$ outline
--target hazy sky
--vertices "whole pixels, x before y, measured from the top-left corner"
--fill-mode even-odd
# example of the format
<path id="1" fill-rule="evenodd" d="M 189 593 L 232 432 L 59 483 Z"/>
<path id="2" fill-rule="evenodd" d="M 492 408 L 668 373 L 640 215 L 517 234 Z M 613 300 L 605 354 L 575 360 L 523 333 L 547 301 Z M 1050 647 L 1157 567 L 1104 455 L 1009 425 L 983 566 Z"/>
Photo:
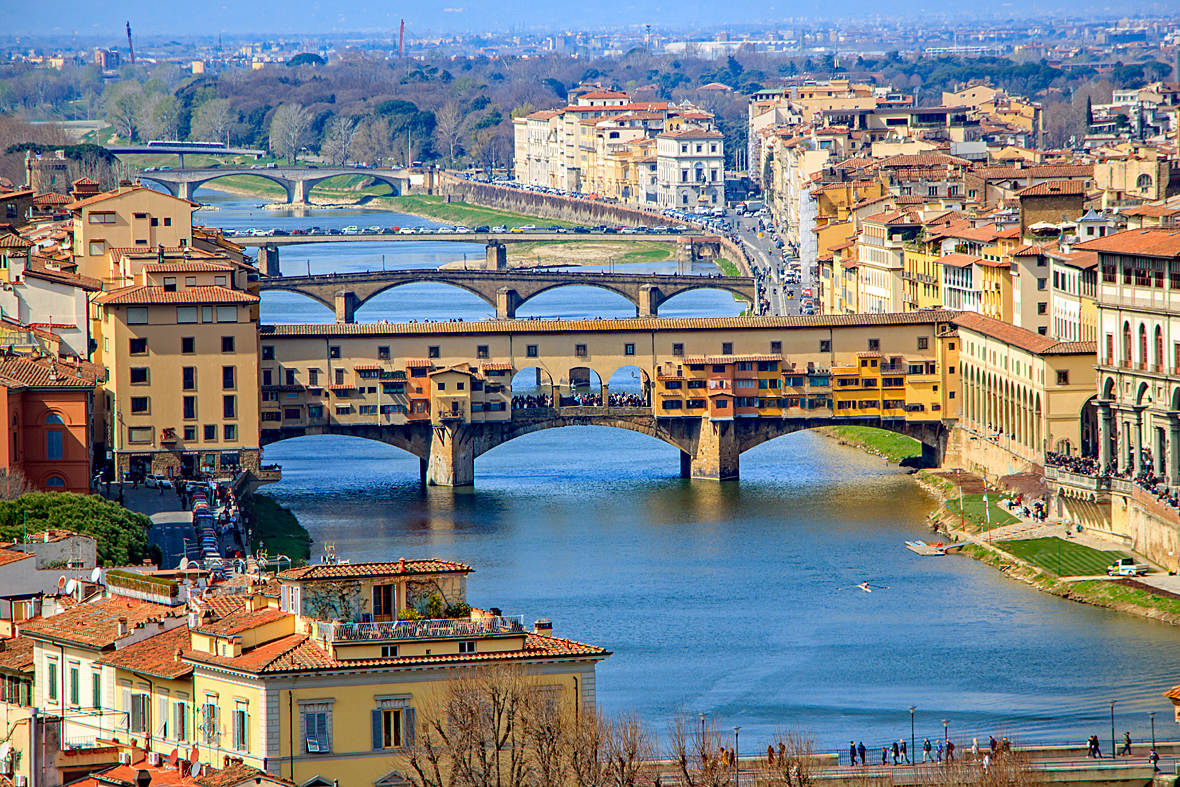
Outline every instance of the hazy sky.
<path id="1" fill-rule="evenodd" d="M 409 32 L 423 37 L 430 33 L 545 27 L 587 28 L 602 25 L 650 24 L 675 28 L 773 22 L 795 17 L 847 17 L 850 23 L 864 23 L 866 15 L 980 14 L 993 13 L 1001 15 L 1062 12 L 1074 16 L 1085 10 L 1130 13 L 1133 7 L 1160 13 L 1180 8 L 1180 0 L 1165 2 L 1064 2 L 1060 0 L 1024 0 L 983 4 L 970 0 L 742 0 L 737 4 L 720 0 L 582 0 L 572 3 L 549 0 L 430 0 L 414 2 L 379 2 L 372 0 L 212 0 L 194 3 L 189 0 L 42 0 L 0 2 L 0 35 L 47 34 L 110 37 L 112 41 L 123 37 L 123 24 L 129 20 L 137 36 L 180 36 L 225 33 L 328 34 L 358 31 L 392 31 L 404 17 Z"/>

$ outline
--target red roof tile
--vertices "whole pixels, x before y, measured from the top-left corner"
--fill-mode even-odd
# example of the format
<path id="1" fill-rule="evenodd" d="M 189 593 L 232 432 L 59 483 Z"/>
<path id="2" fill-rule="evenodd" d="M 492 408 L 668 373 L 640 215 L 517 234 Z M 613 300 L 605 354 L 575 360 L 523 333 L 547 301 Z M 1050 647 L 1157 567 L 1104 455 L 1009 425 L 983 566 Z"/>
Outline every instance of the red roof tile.
<path id="1" fill-rule="evenodd" d="M 25 267 L 25 275 L 40 279 L 73 286 L 86 291 L 97 292 L 102 291 L 102 282 L 98 279 L 60 270 L 50 266 L 45 258 L 33 256 Z"/>
<path id="2" fill-rule="evenodd" d="M 173 611 L 167 606 L 121 597 L 112 597 L 105 600 L 83 604 L 53 617 L 38 619 L 22 626 L 22 634 L 36 638 L 67 642 L 102 649 L 114 645 L 118 639 L 119 618 L 125 618 L 128 622 L 128 631 L 134 631 L 135 623 L 144 623 L 171 615 Z"/>
<path id="3" fill-rule="evenodd" d="M 1168 258 L 1180 257 L 1180 229 L 1157 229 L 1128 230 L 1077 244 L 1073 248 L 1077 250 Z"/>
<path id="4" fill-rule="evenodd" d="M 22 386 L 33 388 L 95 388 L 99 378 L 86 368 L 63 363 L 49 358 L 36 358 L 18 355 L 0 356 L 0 381 L 12 388 Z"/>
<path id="5" fill-rule="evenodd" d="M 0 640 L 0 670 L 11 672 L 32 672 L 34 665 L 34 644 L 32 640 L 26 637 L 17 637 L 12 639 Z"/>
<path id="6" fill-rule="evenodd" d="M 344 564 L 318 564 L 286 570 L 278 574 L 279 578 L 285 580 L 308 580 L 356 578 L 390 576 L 411 574 L 468 573 L 474 571 L 470 566 L 460 563 L 434 559 L 421 559 L 384 562 L 350 563 Z"/>
<path id="7" fill-rule="evenodd" d="M 193 630 L 217 636 L 232 636 L 285 618 L 288 614 L 274 607 L 269 606 L 258 610 L 250 611 L 243 609 L 236 613 L 231 614 L 217 621 L 200 625 Z"/>
<path id="8" fill-rule="evenodd" d="M 1016 192 L 1017 197 L 1042 196 L 1071 196 L 1084 195 L 1086 191 L 1086 184 L 1080 181 L 1049 181 L 1027 187 Z"/>
<path id="9" fill-rule="evenodd" d="M 96 298 L 95 302 L 104 305 L 146 305 L 169 304 L 214 303 L 222 304 L 241 303 L 257 303 L 261 298 L 243 291 L 234 290 L 221 286 L 197 286 L 175 291 L 167 291 L 161 286 L 132 285 L 105 294 Z"/>
<path id="10" fill-rule="evenodd" d="M 172 629 L 143 640 L 109 652 L 96 661 L 101 664 L 112 666 L 134 672 L 147 674 L 166 679 L 175 679 L 191 674 L 192 666 L 177 657 L 177 651 L 188 651 L 191 647 L 191 639 L 188 627 L 184 625 L 177 625 Z"/>

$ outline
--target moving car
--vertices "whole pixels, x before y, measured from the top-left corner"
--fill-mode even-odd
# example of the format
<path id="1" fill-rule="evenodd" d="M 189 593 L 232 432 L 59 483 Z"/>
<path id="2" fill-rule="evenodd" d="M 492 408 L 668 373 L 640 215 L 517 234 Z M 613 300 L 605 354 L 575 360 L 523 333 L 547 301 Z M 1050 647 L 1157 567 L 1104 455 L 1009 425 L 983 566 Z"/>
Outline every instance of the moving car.
<path id="1" fill-rule="evenodd" d="M 1108 576 L 1141 576 L 1145 574 L 1150 570 L 1150 566 L 1135 562 L 1134 558 L 1126 557 L 1117 561 L 1107 569 Z"/>
<path id="2" fill-rule="evenodd" d="M 149 488 L 157 488 L 172 489 L 172 481 L 166 476 L 150 474 L 145 477 L 145 486 Z"/>

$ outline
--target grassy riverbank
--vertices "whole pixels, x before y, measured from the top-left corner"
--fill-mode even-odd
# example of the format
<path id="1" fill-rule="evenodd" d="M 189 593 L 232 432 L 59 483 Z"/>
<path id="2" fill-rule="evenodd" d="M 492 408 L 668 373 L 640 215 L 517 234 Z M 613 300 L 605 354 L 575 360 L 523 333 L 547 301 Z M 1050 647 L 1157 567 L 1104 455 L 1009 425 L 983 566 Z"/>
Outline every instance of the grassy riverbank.
<path id="1" fill-rule="evenodd" d="M 960 529 L 957 488 L 953 483 L 934 474 L 938 471 L 923 470 L 915 476 L 916 481 L 939 502 L 929 518 L 932 525 L 942 534 L 954 540 L 971 542 L 954 554 L 974 559 L 999 570 L 1011 579 L 1024 582 L 1038 590 L 1069 600 L 1180 625 L 1180 599 L 1152 592 L 1151 586 L 1130 584 L 1115 580 L 1101 579 L 1070 580 L 1062 578 L 1102 575 L 1109 564 L 1126 555 L 1119 551 L 1098 549 L 1056 536 L 1031 539 L 1012 539 L 994 542 L 987 539 L 987 527 L 983 522 L 982 495 L 964 495 L 964 507 L 967 512 L 966 529 Z M 1015 521 L 1004 509 L 994 506 L 1000 494 L 991 491 L 989 497 L 995 525 L 997 513 Z"/>
<path id="2" fill-rule="evenodd" d="M 483 225 L 504 225 L 510 227 L 527 225 L 573 227 L 574 223 L 544 219 L 533 216 L 474 205 L 463 202 L 446 202 L 441 196 L 425 195 L 405 195 L 394 197 L 382 197 L 373 199 L 367 206 L 385 208 L 398 212 L 451 224 L 457 224 L 473 227 Z"/>
<path id="3" fill-rule="evenodd" d="M 896 433 L 870 427 L 852 426 L 836 426 L 817 429 L 820 434 L 834 439 L 839 443 L 858 448 L 868 453 L 885 459 L 891 463 L 906 466 L 920 466 L 922 455 L 921 443 L 911 438 Z"/>
<path id="4" fill-rule="evenodd" d="M 265 549 L 269 556 L 285 555 L 291 559 L 294 564 L 306 563 L 310 556 L 311 539 L 307 530 L 302 527 L 293 513 L 266 495 L 255 494 L 245 498 L 244 503 L 252 515 L 253 527 L 251 535 L 251 550 L 256 553 L 260 549 Z"/>

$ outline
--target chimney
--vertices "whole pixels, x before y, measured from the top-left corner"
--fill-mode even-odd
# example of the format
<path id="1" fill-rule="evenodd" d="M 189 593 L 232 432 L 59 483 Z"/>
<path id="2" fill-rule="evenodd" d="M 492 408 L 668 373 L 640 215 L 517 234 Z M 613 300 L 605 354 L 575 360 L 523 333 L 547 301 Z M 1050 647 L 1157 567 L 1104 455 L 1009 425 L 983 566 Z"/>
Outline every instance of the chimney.
<path id="1" fill-rule="evenodd" d="M 118 626 L 117 633 L 117 638 L 123 638 L 127 636 L 129 632 L 128 629 L 128 619 L 125 617 L 120 617 L 117 622 Z"/>
<path id="2" fill-rule="evenodd" d="M 406 569 L 406 562 L 404 557 L 399 559 L 397 569 L 398 573 L 405 573 Z"/>
<path id="3" fill-rule="evenodd" d="M 43 533 L 43 542 L 47 544 L 50 540 L 50 533 L 48 529 Z"/>
<path id="4" fill-rule="evenodd" d="M 174 655 L 174 662 L 179 663 L 181 660 L 183 651 L 179 648 L 174 651 L 173 657 Z"/>
<path id="5" fill-rule="evenodd" d="M 165 251 L 162 243 L 158 244 L 157 255 L 157 259 L 158 263 L 163 264 L 165 261 Z"/>
<path id="6" fill-rule="evenodd" d="M 535 620 L 534 633 L 546 636 L 553 636 L 553 626 L 551 620 L 546 619 Z"/>

